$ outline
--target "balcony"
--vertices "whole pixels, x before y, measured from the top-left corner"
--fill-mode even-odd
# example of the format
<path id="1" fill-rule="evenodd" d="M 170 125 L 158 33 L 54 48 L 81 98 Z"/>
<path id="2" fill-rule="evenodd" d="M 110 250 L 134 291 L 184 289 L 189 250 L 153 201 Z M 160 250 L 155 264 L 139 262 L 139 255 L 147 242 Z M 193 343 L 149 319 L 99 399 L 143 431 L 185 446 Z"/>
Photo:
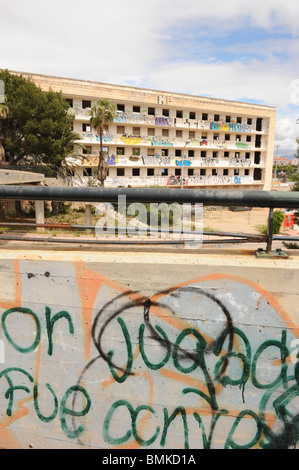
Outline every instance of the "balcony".
<path id="1" fill-rule="evenodd" d="M 171 138 L 166 138 L 162 136 L 152 136 L 142 135 L 140 136 L 123 134 L 121 135 L 114 135 L 110 133 L 105 133 L 103 136 L 103 143 L 107 145 L 138 146 L 169 148 L 177 148 L 181 149 L 185 147 L 186 141 L 183 139 Z M 215 139 L 211 138 L 205 139 L 197 139 L 193 138 L 188 145 L 188 149 L 219 150 L 232 150 L 240 152 L 243 151 L 252 151 L 256 149 L 260 151 L 266 150 L 264 146 L 259 147 L 255 147 L 253 143 L 249 143 L 240 141 L 233 141 L 221 139 Z M 81 144 L 88 144 L 92 143 L 96 144 L 100 144 L 100 138 L 96 133 L 90 132 L 82 132 L 82 137 Z"/>
<path id="2" fill-rule="evenodd" d="M 137 176 L 123 176 L 107 177 L 105 184 L 106 187 L 147 187 L 156 185 L 163 186 L 181 186 L 181 178 L 173 176 L 156 175 L 154 176 L 139 177 Z M 195 185 L 200 186 L 213 186 L 217 185 L 221 186 L 225 185 L 233 187 L 256 184 L 260 185 L 263 184 L 263 180 L 254 180 L 252 176 L 241 176 L 233 175 L 229 176 L 221 175 L 208 175 L 202 176 L 198 174 L 194 174 L 196 175 L 184 177 L 184 185 L 189 186 Z"/>
<path id="3" fill-rule="evenodd" d="M 123 123 L 143 125 L 170 127 L 185 129 L 196 129 L 235 133 L 260 134 L 265 134 L 269 132 L 269 123 L 263 123 L 261 130 L 257 132 L 255 125 L 243 124 L 233 122 L 229 123 L 221 122 L 215 122 L 211 120 L 181 118 L 177 118 L 174 116 L 152 115 L 130 112 L 117 111 L 114 119 L 114 123 Z M 84 120 L 89 119 L 90 108 L 84 108 L 75 107 L 70 109 L 71 113 L 75 114 L 76 119 L 82 119 Z"/>
<path id="4" fill-rule="evenodd" d="M 253 159 L 247 158 L 238 158 L 232 157 L 219 159 L 219 158 L 210 157 L 202 158 L 184 158 L 172 156 L 164 156 L 157 153 L 154 155 L 141 154 L 140 156 L 133 155 L 129 156 L 119 155 L 112 154 L 105 157 L 109 166 L 128 167 L 171 167 L 176 168 L 180 167 L 203 168 L 251 168 L 256 167 L 261 168 L 265 168 L 265 164 L 262 160 L 259 164 L 254 163 Z M 80 166 L 95 166 L 98 162 L 98 153 L 86 155 L 83 156 L 78 154 L 78 159 L 72 159 L 73 163 Z"/>

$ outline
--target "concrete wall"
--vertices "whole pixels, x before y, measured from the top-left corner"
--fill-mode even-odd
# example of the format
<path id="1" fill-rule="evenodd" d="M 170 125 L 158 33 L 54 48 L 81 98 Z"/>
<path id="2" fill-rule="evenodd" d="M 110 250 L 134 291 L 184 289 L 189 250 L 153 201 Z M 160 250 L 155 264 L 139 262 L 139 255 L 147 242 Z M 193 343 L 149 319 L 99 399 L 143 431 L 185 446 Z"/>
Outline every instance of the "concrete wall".
<path id="1" fill-rule="evenodd" d="M 191 250 L 155 252 L 148 250 L 90 251 L 30 249 L 26 246 L 12 249 L 1 246 L 0 265 L 1 362 L 0 367 L 0 448 L 124 448 L 165 449 L 228 448 L 293 447 L 298 438 L 298 396 L 299 370 L 297 357 L 299 332 L 298 257 L 276 260 L 257 259 L 250 253 L 232 252 L 214 253 L 203 248 L 197 252 Z"/>
<path id="2" fill-rule="evenodd" d="M 0 169 L 0 183 L 1 185 L 10 184 L 27 184 L 31 183 L 34 184 L 38 184 L 44 182 L 45 178 L 43 174 L 36 173 L 32 172 L 12 170 L 6 169 Z"/>

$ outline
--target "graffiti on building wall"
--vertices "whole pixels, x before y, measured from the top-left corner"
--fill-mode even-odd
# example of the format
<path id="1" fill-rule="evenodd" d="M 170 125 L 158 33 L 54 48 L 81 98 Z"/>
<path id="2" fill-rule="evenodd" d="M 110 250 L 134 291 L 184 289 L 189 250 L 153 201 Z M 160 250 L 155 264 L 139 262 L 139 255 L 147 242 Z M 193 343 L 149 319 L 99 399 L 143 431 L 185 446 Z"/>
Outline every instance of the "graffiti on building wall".
<path id="1" fill-rule="evenodd" d="M 154 124 L 154 117 L 152 116 L 146 116 L 148 115 L 142 113 L 124 112 L 117 112 L 115 118 L 114 117 L 114 122 L 121 123 L 129 122 L 138 123 L 143 123 Z"/>
<path id="2" fill-rule="evenodd" d="M 231 157 L 230 156 L 229 161 L 230 166 L 234 166 L 249 167 L 252 165 L 252 160 L 249 159 L 251 158 L 241 158 Z"/>
<path id="3" fill-rule="evenodd" d="M 162 186 L 167 185 L 181 185 L 181 177 L 172 175 L 168 176 L 165 172 L 165 168 L 161 168 L 161 175 L 157 174 L 152 176 L 141 176 L 135 177 L 131 176 L 113 177 L 108 177 L 106 181 L 108 186 L 115 187 L 123 187 L 134 184 L 139 185 L 141 184 L 150 186 L 154 184 L 158 184 Z M 241 184 L 246 185 L 253 182 L 253 177 L 248 175 L 244 176 L 232 175 L 218 175 L 214 174 L 202 175 L 195 173 L 195 174 L 184 177 L 184 184 L 205 186 L 224 185 L 230 185 Z M 164 167 L 168 164 L 166 159 L 165 163 L 162 160 L 158 162 L 159 167 Z M 144 165 L 153 165 L 150 160 Z"/>
<path id="4" fill-rule="evenodd" d="M 159 154 L 157 152 L 155 156 L 151 156 L 143 155 L 141 158 L 143 165 L 147 165 L 145 166 L 152 165 L 160 165 L 158 166 L 164 165 L 162 166 L 170 165 L 171 163 L 171 158 L 162 156 Z"/>
<path id="5" fill-rule="evenodd" d="M 133 145 L 140 144 L 141 142 L 141 137 L 139 136 L 130 136 L 124 135 L 121 137 L 121 141 L 126 144 Z"/>
<path id="6" fill-rule="evenodd" d="M 242 182 L 242 181 L 241 177 L 237 176 L 234 176 L 234 184 L 241 184 Z"/>
<path id="7" fill-rule="evenodd" d="M 233 120 L 229 123 L 223 122 L 216 122 L 212 120 L 192 119 L 178 119 L 173 115 L 166 116 L 156 115 L 148 115 L 144 110 L 142 113 L 124 112 L 117 111 L 113 121 L 116 123 L 144 123 L 153 125 L 181 127 L 190 127 L 205 130 L 215 130 L 227 132 L 253 133 L 255 129 L 254 125 L 238 123 Z M 82 109 L 78 106 L 73 108 L 77 117 L 81 116 L 88 117 L 89 109 Z M 263 130 L 268 133 L 269 123 L 265 123 Z"/>
<path id="8" fill-rule="evenodd" d="M 243 142 L 236 142 L 236 147 L 244 149 L 247 149 L 248 147 L 247 143 Z"/>
<path id="9" fill-rule="evenodd" d="M 176 165 L 176 166 L 180 167 L 184 166 L 185 167 L 190 167 L 192 165 L 192 161 L 190 160 L 177 160 L 175 161 Z"/>
<path id="10" fill-rule="evenodd" d="M 90 142 L 94 141 L 95 137 L 93 134 L 94 133 L 88 132 L 82 132 L 82 136 L 84 140 L 88 140 Z"/>
<path id="11" fill-rule="evenodd" d="M 171 126 L 171 122 L 170 122 L 169 118 L 165 117 L 160 117 L 156 116 L 154 121 L 155 125 L 166 126 Z"/>
<path id="12" fill-rule="evenodd" d="M 248 158 L 238 158 L 234 157 L 224 158 L 221 159 L 216 157 L 205 157 L 200 159 L 196 159 L 194 162 L 196 166 L 203 167 L 210 167 L 223 166 L 223 164 L 226 168 L 228 166 L 235 167 L 249 167 L 252 165 L 252 161 Z"/>
<path id="13" fill-rule="evenodd" d="M 103 136 L 103 142 L 110 143 L 132 145 L 138 145 L 142 144 L 163 147 L 172 147 L 177 143 L 184 145 L 185 141 L 181 139 L 163 138 L 165 137 L 157 135 L 154 137 L 150 137 L 146 135 L 140 135 L 142 136 L 122 134 L 122 136 L 105 133 Z M 190 141 L 189 146 L 194 147 L 201 147 L 205 146 L 210 148 L 229 149 L 244 149 L 251 150 L 255 147 L 251 145 L 249 146 L 246 142 L 236 141 L 237 142 L 223 139 L 200 139 L 192 138 Z M 100 137 L 96 134 L 84 132 L 82 135 L 84 140 L 90 142 L 100 142 Z"/>
<path id="14" fill-rule="evenodd" d="M 107 163 L 109 166 L 113 166 L 118 164 L 119 162 L 119 158 L 113 154 L 112 155 L 107 157 Z"/>
<path id="15" fill-rule="evenodd" d="M 142 154 L 139 156 L 131 156 L 127 158 L 122 157 L 121 159 L 113 154 L 107 157 L 107 164 L 113 166 L 119 164 L 129 164 L 129 162 L 138 162 L 143 165 L 169 165 L 174 164 L 177 166 L 188 166 L 201 167 L 212 168 L 219 167 L 226 166 L 224 167 L 250 168 L 252 165 L 252 160 L 245 158 L 239 158 L 231 157 L 226 159 L 222 159 L 211 157 L 207 157 L 199 159 L 185 159 L 183 160 L 175 158 L 173 155 L 169 156 L 164 156 L 157 152 L 156 151 L 155 155 L 150 155 Z"/>
<path id="16" fill-rule="evenodd" d="M 236 132 L 251 133 L 252 129 L 252 125 L 247 125 L 234 122 L 227 123 L 221 122 L 212 122 L 214 121 L 210 122 L 210 129 L 213 130 L 220 130 L 225 131 Z"/>
<path id="17" fill-rule="evenodd" d="M 104 134 L 102 138 L 103 140 L 103 142 L 112 142 L 114 138 L 115 137 L 111 134 L 105 133 L 107 134 Z M 99 142 L 100 138 L 98 135 L 97 136 L 96 134 L 96 138 Z"/>
<path id="18" fill-rule="evenodd" d="M 212 448 L 216 445 L 226 448 L 292 448 L 299 440 L 298 418 L 299 372 L 298 354 L 292 346 L 299 332 L 275 297 L 257 283 L 234 275 L 212 274 L 173 286 L 148 297 L 92 270 L 82 262 L 56 263 L 16 261 L 13 270 L 14 280 L 9 289 L 13 296 L 10 300 L 1 299 L 1 339 L 5 345 L 6 357 L 0 368 L 1 447 L 22 447 L 24 438 L 23 428 L 50 439 L 62 439 L 82 445 L 103 447 Z"/>
<path id="19" fill-rule="evenodd" d="M 125 123 L 127 121 L 127 117 L 128 119 L 127 113 L 116 113 L 116 116 L 114 118 L 114 122 L 121 123 Z"/>
<path id="20" fill-rule="evenodd" d="M 196 184 L 211 185 L 218 184 L 216 185 L 236 184 L 245 184 L 251 182 L 251 178 L 242 177 L 235 175 L 237 176 L 221 175 L 212 175 L 214 174 L 202 175 L 195 174 L 193 175 L 188 177 L 189 184 Z"/>
<path id="21" fill-rule="evenodd" d="M 168 140 L 153 138 L 151 142 L 152 145 L 155 146 L 168 147 L 172 147 L 174 144 L 175 143 Z"/>

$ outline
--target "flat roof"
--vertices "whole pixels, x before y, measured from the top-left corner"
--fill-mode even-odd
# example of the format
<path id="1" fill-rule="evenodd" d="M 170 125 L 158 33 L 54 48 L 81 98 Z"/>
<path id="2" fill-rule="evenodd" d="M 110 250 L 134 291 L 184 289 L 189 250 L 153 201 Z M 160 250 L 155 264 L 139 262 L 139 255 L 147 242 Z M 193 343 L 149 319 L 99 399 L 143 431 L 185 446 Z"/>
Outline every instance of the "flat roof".
<path id="1" fill-rule="evenodd" d="M 242 101 L 230 100 L 190 94 L 177 92 L 173 92 L 154 89 L 137 87 L 129 85 L 123 85 L 100 82 L 83 79 L 55 76 L 44 74 L 9 70 L 10 73 L 30 77 L 37 80 L 40 79 L 53 80 L 58 81 L 62 89 L 63 85 L 62 81 L 72 82 L 79 86 L 81 85 L 86 87 L 87 85 L 93 88 L 98 87 L 112 87 L 121 90 L 128 90 L 142 93 L 151 93 L 155 95 L 163 95 L 169 97 L 174 97 L 199 100 L 210 104 L 215 103 L 223 104 L 227 103 L 247 106 L 254 108 L 265 109 L 275 111 L 276 107 L 267 105 Z M 168 107 L 172 103 L 167 103 Z"/>

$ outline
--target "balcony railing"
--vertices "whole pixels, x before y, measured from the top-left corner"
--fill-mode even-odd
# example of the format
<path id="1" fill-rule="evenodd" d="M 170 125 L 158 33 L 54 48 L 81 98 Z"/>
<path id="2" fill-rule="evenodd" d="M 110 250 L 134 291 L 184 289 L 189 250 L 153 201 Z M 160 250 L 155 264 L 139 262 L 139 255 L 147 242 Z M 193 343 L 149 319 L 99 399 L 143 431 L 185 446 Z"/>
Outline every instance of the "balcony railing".
<path id="1" fill-rule="evenodd" d="M 167 148 L 181 148 L 185 147 L 186 141 L 180 138 L 168 138 L 161 136 L 153 136 L 153 137 L 145 135 L 138 136 L 130 135 L 114 135 L 106 132 L 103 137 L 103 143 L 106 145 L 137 146 L 149 146 Z M 221 139 L 201 139 L 191 138 L 187 148 L 213 149 L 233 150 L 237 152 L 251 151 L 256 150 L 261 151 L 265 150 L 264 146 L 256 147 L 251 143 L 240 141 L 233 141 Z M 100 139 L 97 134 L 90 132 L 82 132 L 82 144 L 100 144 Z"/>
<path id="2" fill-rule="evenodd" d="M 141 187 L 148 187 L 159 184 L 161 186 L 181 186 L 181 177 L 158 175 L 153 176 L 148 176 L 144 177 L 138 176 L 107 177 L 106 182 L 106 187 L 126 187 L 130 186 Z M 230 186 L 235 185 L 250 185 L 255 182 L 258 184 L 262 185 L 264 181 L 254 181 L 252 176 L 226 175 L 206 175 L 204 176 L 196 174 L 194 175 L 184 177 L 184 183 L 186 186 L 190 185 L 205 186 L 221 186 L 226 185 Z"/>
<path id="3" fill-rule="evenodd" d="M 109 166 L 114 167 L 118 167 L 139 168 L 145 166 L 156 167 L 179 168 L 183 167 L 194 168 L 243 168 L 247 169 L 256 167 L 260 168 L 264 168 L 265 164 L 263 160 L 258 164 L 251 158 L 245 158 L 227 157 L 223 158 L 209 157 L 201 158 L 185 157 L 163 156 L 158 153 L 155 155 L 149 155 L 141 154 L 140 156 L 132 155 L 131 156 L 115 155 L 114 154 L 106 156 L 106 160 Z M 77 165 L 96 166 L 98 162 L 98 154 L 92 154 L 88 155 L 84 155 L 84 159 L 77 160 Z"/>
<path id="4" fill-rule="evenodd" d="M 267 133 L 269 129 L 269 125 L 267 123 L 263 123 L 261 131 L 257 131 L 255 126 L 243 123 L 239 123 L 232 121 L 231 123 L 221 122 L 217 122 L 210 120 L 179 118 L 174 116 L 152 115 L 130 112 L 123 112 L 117 111 L 114 120 L 115 123 L 122 123 L 146 125 L 192 129 L 213 130 L 222 132 L 262 134 Z M 85 109 L 77 107 L 73 107 L 70 112 L 74 113 L 77 119 L 89 119 L 90 115 L 90 109 Z"/>

